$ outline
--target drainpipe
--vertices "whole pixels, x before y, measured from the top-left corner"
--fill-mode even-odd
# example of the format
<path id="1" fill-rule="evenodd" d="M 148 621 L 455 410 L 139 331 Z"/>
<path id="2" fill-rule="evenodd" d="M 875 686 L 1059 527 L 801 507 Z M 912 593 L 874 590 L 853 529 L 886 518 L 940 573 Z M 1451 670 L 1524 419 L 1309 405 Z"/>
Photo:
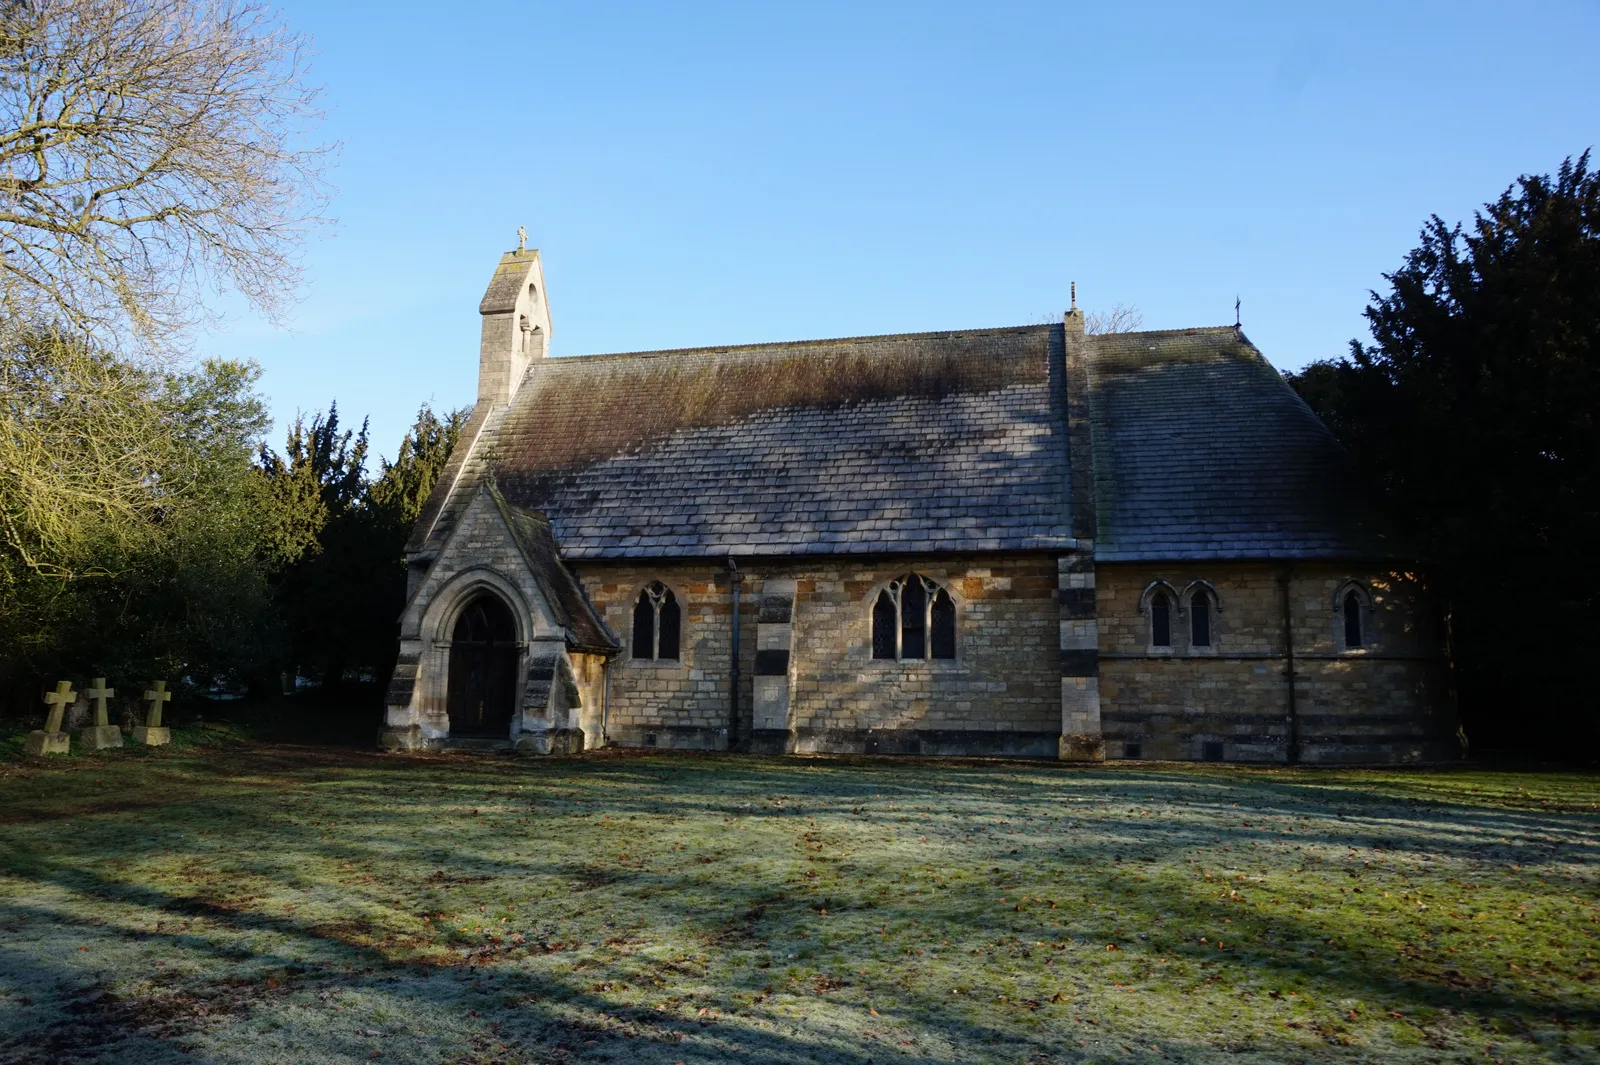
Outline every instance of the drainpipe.
<path id="1" fill-rule="evenodd" d="M 610 679 L 609 658 L 602 663 L 603 681 L 602 706 L 602 721 L 600 743 L 601 748 L 609 744 L 608 732 Z"/>
<path id="2" fill-rule="evenodd" d="M 730 556 L 727 563 L 730 573 L 731 599 L 732 607 L 731 654 L 728 744 L 730 750 L 736 749 L 739 725 L 740 643 L 740 598 L 743 575 L 739 570 L 736 561 Z"/>
<path id="3" fill-rule="evenodd" d="M 1294 574 L 1291 567 L 1280 574 L 1279 580 L 1286 663 L 1288 731 L 1287 761 L 1292 764 L 1300 762 L 1300 747 L 1296 684 L 1296 673 L 1293 643 L 1290 583 Z"/>

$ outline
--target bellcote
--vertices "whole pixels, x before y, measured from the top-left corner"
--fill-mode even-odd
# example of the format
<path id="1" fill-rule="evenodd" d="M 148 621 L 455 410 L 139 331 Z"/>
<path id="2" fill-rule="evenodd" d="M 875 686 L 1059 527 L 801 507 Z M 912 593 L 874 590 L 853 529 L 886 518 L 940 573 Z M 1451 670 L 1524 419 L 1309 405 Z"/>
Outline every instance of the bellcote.
<path id="1" fill-rule="evenodd" d="M 1076 284 L 1074 280 L 1071 284 L 1071 307 L 1063 316 L 1064 329 L 1067 334 L 1085 334 L 1086 322 L 1084 312 L 1077 306 L 1076 297 Z"/>
<path id="2" fill-rule="evenodd" d="M 515 393 L 531 362 L 547 356 L 551 324 L 539 252 L 535 249 L 521 249 L 503 254 L 480 304 L 482 323 L 478 401 L 497 405 L 507 403 Z"/>

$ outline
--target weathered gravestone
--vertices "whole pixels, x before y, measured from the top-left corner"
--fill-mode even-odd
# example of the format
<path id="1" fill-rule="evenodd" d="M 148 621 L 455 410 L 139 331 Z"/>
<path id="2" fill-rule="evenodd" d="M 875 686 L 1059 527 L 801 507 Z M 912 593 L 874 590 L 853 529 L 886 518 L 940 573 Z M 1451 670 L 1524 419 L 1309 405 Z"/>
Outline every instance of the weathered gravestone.
<path id="1" fill-rule="evenodd" d="M 61 732 L 76 733 L 93 722 L 93 712 L 91 702 L 82 690 L 78 690 L 75 699 L 65 710 L 61 727 Z"/>
<path id="2" fill-rule="evenodd" d="M 88 748 L 94 750 L 123 746 L 124 738 L 120 727 L 109 722 L 107 700 L 115 696 L 115 690 L 105 687 L 105 678 L 94 678 L 93 686 L 85 692 L 94 703 L 94 724 L 83 728 L 79 732 L 80 741 Z"/>
<path id="3" fill-rule="evenodd" d="M 30 732 L 26 741 L 26 753 L 31 756 L 41 756 L 55 754 L 67 754 L 70 750 L 70 736 L 62 728 L 62 717 L 75 698 L 70 681 L 60 681 L 55 691 L 44 694 L 44 700 L 50 707 L 44 729 Z"/>
<path id="4" fill-rule="evenodd" d="M 162 726 L 163 704 L 171 700 L 172 693 L 166 690 L 165 680 L 153 681 L 152 688 L 143 692 L 143 698 L 150 704 L 145 725 L 133 728 L 133 735 L 135 742 L 153 746 L 170 743 L 170 729 Z"/>

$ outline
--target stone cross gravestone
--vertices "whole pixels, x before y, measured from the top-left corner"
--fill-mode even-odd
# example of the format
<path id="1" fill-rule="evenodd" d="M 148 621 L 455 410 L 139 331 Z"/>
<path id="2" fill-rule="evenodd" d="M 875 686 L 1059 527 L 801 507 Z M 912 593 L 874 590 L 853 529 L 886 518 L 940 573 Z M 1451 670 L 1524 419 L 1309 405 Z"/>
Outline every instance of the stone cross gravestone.
<path id="1" fill-rule="evenodd" d="M 89 749 L 102 749 L 123 746 L 124 738 L 120 727 L 109 722 L 107 700 L 115 696 L 115 690 L 105 687 L 105 678 L 94 678 L 93 686 L 85 691 L 94 704 L 94 724 L 83 728 L 79 732 L 80 741 Z"/>
<path id="2" fill-rule="evenodd" d="M 76 698 L 70 681 L 60 681 L 55 691 L 44 694 L 44 700 L 50 707 L 44 729 L 30 732 L 26 741 L 26 753 L 31 756 L 41 756 L 55 754 L 67 754 L 70 750 L 70 736 L 61 729 L 63 714 Z"/>
<path id="3" fill-rule="evenodd" d="M 172 693 L 166 690 L 165 680 L 152 681 L 152 688 L 144 691 L 143 698 L 150 704 L 145 725 L 134 727 L 133 734 L 135 742 L 153 746 L 170 743 L 170 729 L 162 725 L 163 704 L 171 700 Z"/>

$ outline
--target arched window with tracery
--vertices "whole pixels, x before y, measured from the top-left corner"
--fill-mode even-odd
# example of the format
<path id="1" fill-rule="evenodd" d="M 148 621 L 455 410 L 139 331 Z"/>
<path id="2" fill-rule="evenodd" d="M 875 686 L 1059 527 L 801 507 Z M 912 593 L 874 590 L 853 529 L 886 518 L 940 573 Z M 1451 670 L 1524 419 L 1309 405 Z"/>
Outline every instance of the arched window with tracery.
<path id="1" fill-rule="evenodd" d="M 1208 589 L 1201 587 L 1195 589 L 1190 598 L 1190 642 L 1192 647 L 1201 648 L 1212 647 L 1215 600 Z"/>
<path id="2" fill-rule="evenodd" d="M 631 658 L 641 660 L 660 660 L 677 661 L 680 657 L 681 610 L 675 594 L 660 581 L 654 581 L 641 590 L 634 609 Z"/>
<path id="3" fill-rule="evenodd" d="M 912 573 L 891 581 L 880 592 L 872 607 L 872 642 L 874 659 L 890 660 L 955 659 L 955 609 L 953 600 L 947 590 L 928 578 Z"/>

